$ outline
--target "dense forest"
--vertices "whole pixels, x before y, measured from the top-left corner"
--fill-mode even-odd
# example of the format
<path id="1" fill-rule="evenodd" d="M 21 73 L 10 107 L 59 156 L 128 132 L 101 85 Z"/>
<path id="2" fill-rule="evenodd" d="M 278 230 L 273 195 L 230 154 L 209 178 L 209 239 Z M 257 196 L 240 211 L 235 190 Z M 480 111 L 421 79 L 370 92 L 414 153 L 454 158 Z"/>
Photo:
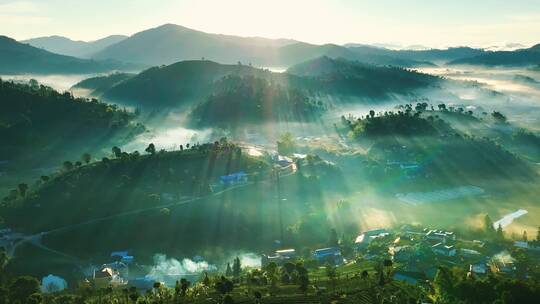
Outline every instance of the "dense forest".
<path id="1" fill-rule="evenodd" d="M 322 102 L 313 101 L 297 89 L 290 89 L 277 83 L 270 82 L 263 78 L 230 76 L 222 79 L 214 84 L 215 88 L 213 93 L 204 101 L 196 106 L 190 114 L 193 124 L 198 127 L 218 126 L 231 130 L 246 124 L 257 124 L 269 122 L 308 122 L 316 120 L 325 110 Z"/>
<path id="2" fill-rule="evenodd" d="M 62 149 L 65 153 L 82 145 L 88 148 L 107 144 L 113 139 L 127 140 L 144 131 L 144 125 L 134 123 L 135 114 L 101 102 L 96 99 L 74 98 L 69 92 L 61 93 L 32 81 L 28 84 L 0 81 L 0 87 L 1 103 L 3 110 L 0 114 L 0 135 L 3 141 L 0 151 L 0 159 L 11 160 L 28 156 L 36 157 L 39 155 L 54 154 Z"/>
<path id="3" fill-rule="evenodd" d="M 439 104 L 438 110 L 428 109 L 428 103 L 419 103 L 414 107 L 410 105 L 406 105 L 395 112 L 389 111 L 382 113 L 371 112 L 363 118 L 342 117 L 343 132 L 350 138 L 370 147 L 369 154 L 372 158 L 382 161 L 420 164 L 422 175 L 434 178 L 444 178 L 450 172 L 455 172 L 459 171 L 460 181 L 467 180 L 491 179 L 512 177 L 518 179 L 528 179 L 536 175 L 532 167 L 518 155 L 511 152 L 506 148 L 508 143 L 496 136 L 486 137 L 481 133 L 471 134 L 459 130 L 442 118 L 455 122 L 478 122 L 478 119 L 460 109 L 447 109 L 446 104 Z M 526 135 L 521 131 L 510 140 L 516 141 L 518 137 L 527 140 L 527 147 L 532 148 L 531 141 L 538 137 L 532 134 Z M 493 124 L 501 124 L 506 118 L 500 112 L 493 112 Z M 495 162 L 499 166 L 492 166 Z M 450 179 L 456 179 L 453 175 Z M 490 131 L 492 136 L 494 131 Z"/>

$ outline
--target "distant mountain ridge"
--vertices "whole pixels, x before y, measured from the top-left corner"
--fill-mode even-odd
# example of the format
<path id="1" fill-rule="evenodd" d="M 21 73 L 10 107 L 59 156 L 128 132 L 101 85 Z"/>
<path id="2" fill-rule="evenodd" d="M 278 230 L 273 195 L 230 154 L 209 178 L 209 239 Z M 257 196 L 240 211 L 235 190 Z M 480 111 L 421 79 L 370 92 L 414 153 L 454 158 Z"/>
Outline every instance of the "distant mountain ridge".
<path id="1" fill-rule="evenodd" d="M 34 38 L 21 41 L 23 43 L 55 53 L 63 55 L 85 58 L 90 58 L 95 53 L 109 46 L 119 42 L 127 38 L 127 36 L 121 35 L 113 35 L 93 41 L 75 41 L 63 36 L 51 36 Z"/>
<path id="2" fill-rule="evenodd" d="M 287 39 L 271 39 L 255 37 L 242 37 L 207 33 L 172 24 L 167 24 L 137 33 L 126 39 L 108 47 L 92 56 L 97 59 L 112 59 L 127 62 L 133 62 L 151 65 L 171 64 L 180 61 L 206 59 L 227 64 L 231 64 L 239 62 L 248 63 L 259 66 L 287 67 L 308 60 L 324 56 L 335 58 L 340 57 L 380 65 L 418 66 L 425 65 L 431 65 L 431 63 L 418 61 L 413 59 L 393 58 L 387 54 L 372 54 L 368 56 L 339 45 L 332 44 L 318 45 Z"/>
<path id="3" fill-rule="evenodd" d="M 455 60 L 449 63 L 453 65 L 473 65 L 496 66 L 534 66 L 540 64 L 540 43 L 529 48 L 514 50 L 516 51 L 497 51 L 487 52 L 481 55 Z"/>
<path id="4" fill-rule="evenodd" d="M 115 70 L 127 70 L 136 68 L 135 66 L 110 60 L 106 61 L 98 61 L 78 58 L 52 53 L 42 49 L 36 48 L 27 44 L 20 43 L 13 39 L 5 36 L 0 36 L 0 73 L 9 74 L 34 73 L 41 74 L 63 73 L 64 74 L 78 74 L 104 72 Z"/>

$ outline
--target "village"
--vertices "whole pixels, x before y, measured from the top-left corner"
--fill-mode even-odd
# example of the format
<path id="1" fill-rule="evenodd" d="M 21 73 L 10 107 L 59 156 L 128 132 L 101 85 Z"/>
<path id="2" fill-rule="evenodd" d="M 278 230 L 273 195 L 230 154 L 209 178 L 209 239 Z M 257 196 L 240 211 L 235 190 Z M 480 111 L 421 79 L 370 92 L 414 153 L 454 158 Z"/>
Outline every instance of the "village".
<path id="1" fill-rule="evenodd" d="M 440 266 L 455 267 L 466 270 L 469 276 L 484 277 L 490 274 L 497 274 L 509 277 L 528 277 L 523 264 L 522 257 L 511 255 L 516 252 L 527 257 L 527 263 L 540 261 L 540 239 L 513 241 L 499 239 L 483 240 L 469 240 L 461 238 L 453 232 L 437 229 L 422 228 L 405 225 L 394 229 L 381 228 L 365 231 L 358 235 L 354 241 L 353 251 L 346 253 L 342 244 L 331 247 L 313 249 L 308 255 L 302 254 L 295 248 L 284 248 L 276 250 L 269 254 L 260 254 L 260 262 L 255 265 L 244 265 L 242 272 L 248 272 L 254 269 L 265 269 L 271 265 L 282 266 L 288 263 L 296 263 L 300 261 L 311 271 L 327 268 L 349 268 L 368 264 L 372 265 L 383 264 L 391 267 L 392 279 L 414 285 L 426 284 L 434 280 Z M 166 270 L 158 275 L 154 272 L 149 272 L 147 267 L 138 264 L 134 255 L 127 250 L 111 252 L 108 262 L 86 268 L 77 287 L 97 289 L 110 288 L 134 288 L 143 292 L 150 290 L 158 283 L 173 288 L 181 279 L 195 284 L 209 275 L 231 275 L 229 263 L 225 271 L 207 262 L 200 255 L 183 261 L 192 263 L 193 267 L 186 267 L 184 272 Z M 46 293 L 61 291 L 68 288 L 68 283 L 61 277 L 51 274 L 42 278 L 42 291 Z M 22 236 L 8 229 L 2 229 L 0 233 L 0 244 L 5 245 Z"/>

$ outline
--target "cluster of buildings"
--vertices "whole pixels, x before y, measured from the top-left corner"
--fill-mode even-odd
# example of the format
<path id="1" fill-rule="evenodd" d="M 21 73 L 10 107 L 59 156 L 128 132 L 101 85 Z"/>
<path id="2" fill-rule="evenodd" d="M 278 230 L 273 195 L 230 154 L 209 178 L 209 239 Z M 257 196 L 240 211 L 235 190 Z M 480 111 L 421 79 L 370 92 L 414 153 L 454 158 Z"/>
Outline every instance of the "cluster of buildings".
<path id="1" fill-rule="evenodd" d="M 311 255 L 314 260 L 321 265 L 335 265 L 335 266 L 344 264 L 346 261 L 343 256 L 340 248 L 336 247 L 327 247 L 314 250 Z M 272 262 L 280 266 L 290 261 L 294 261 L 298 256 L 298 255 L 295 249 L 284 249 L 280 250 L 277 250 L 273 253 L 269 255 L 263 254 L 261 257 L 261 264 L 263 267 L 267 265 Z"/>
<path id="2" fill-rule="evenodd" d="M 409 227 L 403 227 L 398 231 L 388 231 L 384 229 L 376 229 L 363 232 L 355 240 L 355 249 L 367 259 L 385 256 L 392 260 L 395 268 L 394 279 L 414 284 L 422 281 L 433 280 L 437 272 L 437 266 L 444 265 L 451 267 L 456 266 L 462 266 L 468 270 L 469 275 L 483 276 L 489 273 L 497 273 L 512 276 L 517 275 L 516 261 L 509 252 L 510 250 L 503 245 L 475 240 L 465 240 L 456 238 L 455 232 L 435 229 L 426 229 L 415 231 Z M 521 248 L 531 253 L 540 254 L 540 242 L 536 241 L 528 242 L 518 241 L 513 243 L 513 247 Z M 380 237 L 384 248 L 383 252 L 371 253 L 369 244 Z M 388 251 L 384 252 L 387 247 Z"/>

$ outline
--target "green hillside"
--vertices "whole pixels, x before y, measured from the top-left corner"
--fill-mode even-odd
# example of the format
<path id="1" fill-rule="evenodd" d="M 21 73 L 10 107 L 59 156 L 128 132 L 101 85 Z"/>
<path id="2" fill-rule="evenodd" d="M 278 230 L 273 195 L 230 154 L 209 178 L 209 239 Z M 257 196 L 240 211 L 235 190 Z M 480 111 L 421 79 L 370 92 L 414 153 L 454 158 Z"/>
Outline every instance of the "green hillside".
<path id="1" fill-rule="evenodd" d="M 113 87 L 134 76 L 136 74 L 122 73 L 114 73 L 104 76 L 98 76 L 82 80 L 76 84 L 71 88 L 76 89 L 85 89 L 90 91 L 92 96 L 101 96 L 105 92 L 113 88 Z"/>
<path id="2" fill-rule="evenodd" d="M 112 141 L 122 139 L 126 140 L 142 131 L 145 127 L 133 123 L 134 114 L 120 109 L 113 105 L 102 103 L 95 99 L 74 98 L 70 93 L 60 93 L 48 87 L 33 82 L 29 85 L 10 82 L 0 81 L 0 103 L 3 109 L 0 114 L 0 135 L 3 141 L 0 151 L 0 158 L 9 160 L 22 159 L 26 157 L 38 158 L 50 154 L 62 154 L 74 149 L 94 148 L 98 145 L 106 144 Z"/>

